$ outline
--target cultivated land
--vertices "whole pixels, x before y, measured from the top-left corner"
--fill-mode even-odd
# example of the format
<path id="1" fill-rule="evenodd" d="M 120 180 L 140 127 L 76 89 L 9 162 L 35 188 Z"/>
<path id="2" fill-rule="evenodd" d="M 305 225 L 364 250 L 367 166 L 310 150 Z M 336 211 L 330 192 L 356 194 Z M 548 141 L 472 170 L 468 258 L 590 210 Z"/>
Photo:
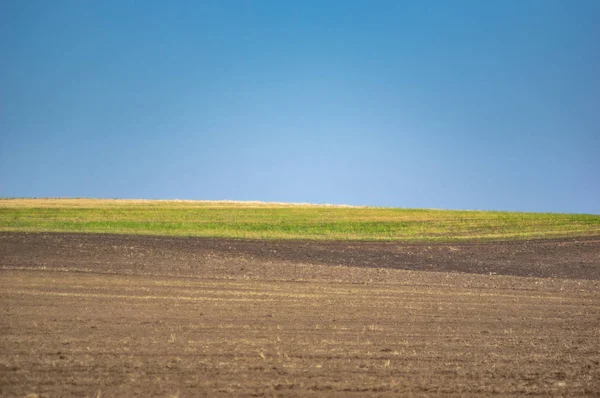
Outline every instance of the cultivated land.
<path id="1" fill-rule="evenodd" d="M 247 202 L 158 201 L 78 199 L 0 199 L 0 231 L 89 232 L 106 233 L 269 239 L 352 240 L 391 240 L 414 241 L 490 239 L 512 239 L 600 235 L 600 215 L 588 215 L 440 210 L 357 207 L 322 205 L 299 205 Z"/>
<path id="2" fill-rule="evenodd" d="M 0 201 L 1 226 L 0 245 L 0 396 L 180 396 L 316 396 L 505 395 L 600 396 L 600 245 L 597 217 L 508 213 L 412 211 L 406 210 L 247 204 L 164 202 Z M 144 216 L 156 215 L 138 231 L 153 235 L 152 222 L 174 223 L 189 219 L 196 234 L 207 233 L 202 217 L 213 217 L 214 230 L 236 237 L 254 223 L 265 225 L 272 221 L 276 213 L 284 225 L 302 225 L 301 229 L 274 227 L 268 240 L 171 236 L 148 236 L 43 232 L 48 225 L 61 226 L 62 231 L 91 230 L 91 221 L 122 227 L 124 221 L 142 223 Z M 419 218 L 435 225 L 437 216 L 444 226 L 423 226 L 431 234 L 413 235 L 400 228 L 388 236 L 368 225 L 378 218 L 387 223 L 416 223 Z M 332 240 L 339 235 L 321 228 L 329 223 L 313 219 L 322 210 L 329 220 L 363 224 L 364 229 L 344 230 L 346 241 Z M 311 224 L 322 234 L 302 236 Z M 228 212 L 245 221 L 234 224 Z M 359 241 L 366 233 L 375 241 Z M 19 228 L 39 232 L 14 232 Z M 446 229 L 444 236 L 432 232 Z"/>

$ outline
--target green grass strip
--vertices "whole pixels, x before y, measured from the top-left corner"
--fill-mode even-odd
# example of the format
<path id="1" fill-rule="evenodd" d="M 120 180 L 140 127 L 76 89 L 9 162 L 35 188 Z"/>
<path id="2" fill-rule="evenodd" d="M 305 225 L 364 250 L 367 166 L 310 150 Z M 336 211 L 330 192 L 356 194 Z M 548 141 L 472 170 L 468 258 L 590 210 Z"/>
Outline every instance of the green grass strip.
<path id="1" fill-rule="evenodd" d="M 83 199 L 0 199 L 0 231 L 105 233 L 269 239 L 368 240 L 431 241 L 442 240 L 447 241 L 471 239 L 517 239 L 600 235 L 600 216 L 580 214 L 530 213 L 485 211 L 461 211 L 360 207 L 323 206 L 221 202 L 96 200 Z"/>

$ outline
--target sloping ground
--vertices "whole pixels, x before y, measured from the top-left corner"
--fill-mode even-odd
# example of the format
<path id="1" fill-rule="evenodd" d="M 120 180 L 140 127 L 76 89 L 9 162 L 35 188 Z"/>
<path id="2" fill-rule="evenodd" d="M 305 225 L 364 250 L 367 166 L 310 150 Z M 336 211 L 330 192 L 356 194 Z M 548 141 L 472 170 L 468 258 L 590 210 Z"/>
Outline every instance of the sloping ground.
<path id="1" fill-rule="evenodd" d="M 25 234 L 0 234 L 0 396 L 138 396 L 142 397 L 251 396 L 376 396 L 439 395 L 466 396 L 499 395 L 600 396 L 600 257 L 598 238 L 531 242 L 437 245 L 275 242 L 95 235 Z M 538 278 L 507 276 L 500 273 L 517 273 L 520 264 Z"/>
<path id="2" fill-rule="evenodd" d="M 519 239 L 600 236 L 600 215 L 586 214 L 533 213 L 486 211 L 471 211 L 337 206 L 329 205 L 305 205 L 247 202 L 224 202 L 82 199 L 0 199 L 0 231 L 15 232 L 105 233 L 140 235 L 253 239 L 376 241 L 417 242 Z"/>
<path id="3" fill-rule="evenodd" d="M 586 279 L 600 280 L 600 237 L 494 242 L 423 243 L 322 241 L 272 241 L 92 234 L 14 233 L 0 233 L 0 267 L 25 267 L 123 273 L 223 277 L 245 277 L 311 279 L 310 265 L 327 265 L 485 274 Z M 321 272 L 336 273 L 335 269 Z"/>

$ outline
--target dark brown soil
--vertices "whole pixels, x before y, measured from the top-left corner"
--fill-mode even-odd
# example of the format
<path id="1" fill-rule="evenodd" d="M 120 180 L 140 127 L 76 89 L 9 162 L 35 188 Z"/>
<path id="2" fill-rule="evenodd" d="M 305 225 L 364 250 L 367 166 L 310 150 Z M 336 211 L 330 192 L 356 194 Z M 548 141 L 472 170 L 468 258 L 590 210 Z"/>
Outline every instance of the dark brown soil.
<path id="1" fill-rule="evenodd" d="M 0 233 L 0 397 L 67 397 L 326 396 L 472 396 L 493 395 L 600 396 L 600 238 L 486 243 L 430 244 L 313 242 L 276 242 L 96 235 Z"/>
<path id="2" fill-rule="evenodd" d="M 0 233 L 0 266 L 39 267 L 90 270 L 100 272 L 171 275 L 205 276 L 206 272 L 235 276 L 249 272 L 260 272 L 260 269 L 245 269 L 243 265 L 271 264 L 273 269 L 264 271 L 279 275 L 281 264 L 305 264 L 422 271 L 451 272 L 577 279 L 600 280 L 600 237 L 497 242 L 425 243 L 310 241 L 273 241 L 114 235 L 89 234 L 50 234 Z"/>

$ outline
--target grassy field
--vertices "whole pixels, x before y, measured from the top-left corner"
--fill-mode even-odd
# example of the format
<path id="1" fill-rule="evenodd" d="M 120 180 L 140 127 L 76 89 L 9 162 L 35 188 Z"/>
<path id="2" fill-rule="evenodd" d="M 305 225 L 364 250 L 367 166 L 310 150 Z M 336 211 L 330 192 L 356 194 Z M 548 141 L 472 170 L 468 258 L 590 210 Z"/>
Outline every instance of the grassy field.
<path id="1" fill-rule="evenodd" d="M 270 239 L 371 240 L 401 240 L 408 241 L 537 238 L 600 235 L 600 215 L 476 211 L 462 211 L 361 207 L 251 202 L 169 201 L 90 199 L 0 199 L 0 231 L 109 233 Z"/>

